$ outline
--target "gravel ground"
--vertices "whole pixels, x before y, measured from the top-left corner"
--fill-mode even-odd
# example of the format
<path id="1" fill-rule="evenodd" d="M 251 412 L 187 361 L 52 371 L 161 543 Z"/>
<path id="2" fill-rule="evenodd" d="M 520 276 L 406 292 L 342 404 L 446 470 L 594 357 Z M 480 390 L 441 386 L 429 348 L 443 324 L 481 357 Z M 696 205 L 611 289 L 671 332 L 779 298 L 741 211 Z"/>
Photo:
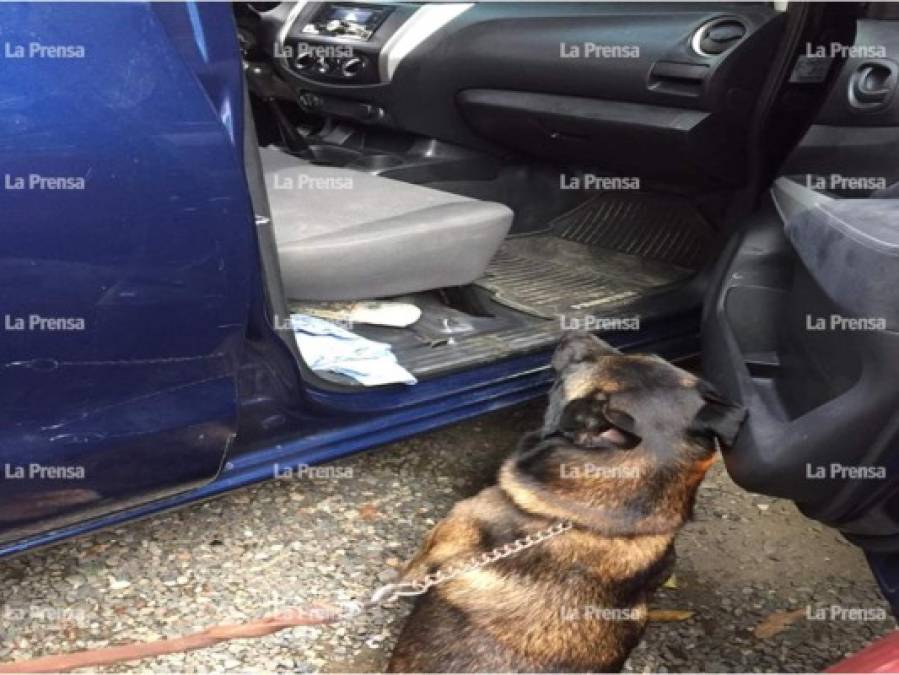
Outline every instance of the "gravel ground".
<path id="1" fill-rule="evenodd" d="M 415 549 L 423 534 L 456 502 L 490 482 L 500 461 L 523 432 L 536 426 L 543 409 L 538 402 L 332 464 L 320 475 L 277 480 L 206 503 L 0 563 L 1 661 L 181 634 L 214 624 L 256 617 L 311 600 L 351 599 L 392 578 L 394 571 Z M 694 520 L 679 537 L 675 588 L 662 589 L 653 606 L 693 613 L 689 618 L 653 624 L 625 667 L 629 671 L 817 671 L 896 626 L 892 620 L 870 620 L 885 608 L 861 554 L 827 529 L 804 519 L 791 504 L 741 492 L 718 464 L 701 488 Z M 103 672 L 168 671 L 208 672 L 257 670 L 349 672 L 382 670 L 409 607 L 405 603 L 381 608 L 340 627 L 294 629 L 264 639 L 235 642 L 207 650 L 107 668 Z M 799 618 L 769 638 L 758 637 L 754 631 L 774 613 L 798 610 Z M 841 615 L 849 609 L 866 610 L 868 621 Z"/>

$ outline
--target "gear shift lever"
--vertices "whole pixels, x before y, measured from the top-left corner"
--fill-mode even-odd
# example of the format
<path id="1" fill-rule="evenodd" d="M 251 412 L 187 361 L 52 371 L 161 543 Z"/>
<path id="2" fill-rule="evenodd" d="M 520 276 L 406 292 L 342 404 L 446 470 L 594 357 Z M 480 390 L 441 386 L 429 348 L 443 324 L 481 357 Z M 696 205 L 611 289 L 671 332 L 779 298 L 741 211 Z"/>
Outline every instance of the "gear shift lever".
<path id="1" fill-rule="evenodd" d="M 244 68 L 249 88 L 267 104 L 274 116 L 283 141 L 290 153 L 306 159 L 313 160 L 314 156 L 302 135 L 290 121 L 274 93 L 272 82 L 274 76 L 272 68 L 268 63 L 251 63 L 245 62 Z"/>

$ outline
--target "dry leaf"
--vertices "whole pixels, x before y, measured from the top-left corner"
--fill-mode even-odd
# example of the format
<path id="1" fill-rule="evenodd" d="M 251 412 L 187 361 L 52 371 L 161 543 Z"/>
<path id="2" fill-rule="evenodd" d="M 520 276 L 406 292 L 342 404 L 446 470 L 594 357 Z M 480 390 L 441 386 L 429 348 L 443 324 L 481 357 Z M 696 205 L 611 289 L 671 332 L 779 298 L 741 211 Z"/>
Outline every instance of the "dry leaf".
<path id="1" fill-rule="evenodd" d="M 772 613 L 753 630 L 755 637 L 762 639 L 768 639 L 782 632 L 788 628 L 799 619 L 804 616 L 806 611 L 803 607 L 795 610 Z"/>
<path id="2" fill-rule="evenodd" d="M 694 615 L 694 611 L 671 609 L 650 609 L 648 612 L 648 620 L 652 622 L 674 622 L 687 620 Z"/>
<path id="3" fill-rule="evenodd" d="M 676 576 L 673 574 L 664 582 L 663 587 L 665 588 L 674 589 L 678 589 L 678 582 Z"/>
<path id="4" fill-rule="evenodd" d="M 359 511 L 359 515 L 363 520 L 368 521 L 372 521 L 377 519 L 380 515 L 377 508 L 374 504 L 368 503 L 360 506 Z"/>
<path id="5" fill-rule="evenodd" d="M 124 580 L 119 580 L 112 576 L 109 576 L 109 590 L 121 590 L 127 588 L 131 586 L 131 582 Z"/>

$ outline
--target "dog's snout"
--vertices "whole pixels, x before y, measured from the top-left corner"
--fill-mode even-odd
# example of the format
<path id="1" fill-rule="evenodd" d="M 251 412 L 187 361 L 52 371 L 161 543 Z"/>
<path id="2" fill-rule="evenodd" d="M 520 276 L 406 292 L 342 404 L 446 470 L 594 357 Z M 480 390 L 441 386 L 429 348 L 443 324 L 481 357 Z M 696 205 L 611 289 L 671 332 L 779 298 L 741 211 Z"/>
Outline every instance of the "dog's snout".
<path id="1" fill-rule="evenodd" d="M 596 359 L 600 357 L 621 353 L 616 349 L 591 333 L 584 331 L 571 331 L 564 334 L 553 357 L 553 367 L 558 371 L 571 364 Z"/>

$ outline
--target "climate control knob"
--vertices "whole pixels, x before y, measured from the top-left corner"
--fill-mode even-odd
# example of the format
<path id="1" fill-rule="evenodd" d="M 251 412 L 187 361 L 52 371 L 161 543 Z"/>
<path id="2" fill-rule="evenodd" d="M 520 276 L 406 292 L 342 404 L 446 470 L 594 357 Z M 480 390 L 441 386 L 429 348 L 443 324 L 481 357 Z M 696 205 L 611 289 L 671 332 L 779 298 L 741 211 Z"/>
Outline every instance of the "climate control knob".
<path id="1" fill-rule="evenodd" d="M 305 70 L 312 67 L 317 61 L 316 57 L 310 52 L 306 51 L 299 54 L 296 58 L 294 64 L 298 70 Z"/>
<path id="2" fill-rule="evenodd" d="M 332 64 L 330 60 L 323 56 L 317 58 L 315 67 L 317 72 L 324 75 L 330 73 L 332 69 Z"/>
<path id="3" fill-rule="evenodd" d="M 353 78 L 359 75 L 359 73 L 365 68 L 365 61 L 359 57 L 352 57 L 343 61 L 341 65 L 341 72 L 344 77 L 349 78 Z"/>

